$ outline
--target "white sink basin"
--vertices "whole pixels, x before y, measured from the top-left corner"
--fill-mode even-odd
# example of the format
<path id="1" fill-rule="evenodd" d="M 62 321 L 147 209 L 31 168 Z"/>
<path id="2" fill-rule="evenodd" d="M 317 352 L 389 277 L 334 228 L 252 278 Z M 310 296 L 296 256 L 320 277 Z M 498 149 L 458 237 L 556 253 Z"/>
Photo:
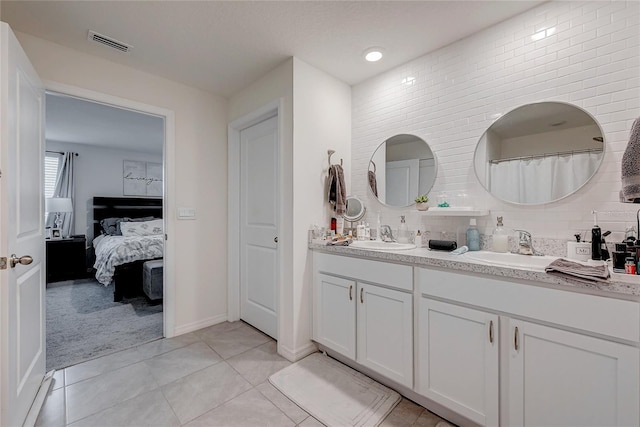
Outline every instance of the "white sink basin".
<path id="1" fill-rule="evenodd" d="M 416 248 L 415 244 L 405 243 L 390 242 L 374 241 L 362 241 L 354 240 L 350 245 L 350 247 L 366 249 L 373 250 L 389 250 L 394 251 L 407 250 Z"/>
<path id="2" fill-rule="evenodd" d="M 506 267 L 523 268 L 542 271 L 553 261 L 557 259 L 557 257 L 547 256 L 534 256 L 509 253 L 499 253 L 487 251 L 476 251 L 465 253 L 460 257 L 490 265 Z"/>

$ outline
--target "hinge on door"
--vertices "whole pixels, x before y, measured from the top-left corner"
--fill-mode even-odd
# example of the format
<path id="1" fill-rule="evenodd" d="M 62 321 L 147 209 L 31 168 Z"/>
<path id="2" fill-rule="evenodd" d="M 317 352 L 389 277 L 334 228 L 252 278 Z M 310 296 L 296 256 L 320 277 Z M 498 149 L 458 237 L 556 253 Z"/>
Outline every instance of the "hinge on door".
<path id="1" fill-rule="evenodd" d="M 4 270 L 7 269 L 7 258 L 5 257 L 0 257 L 0 270 Z"/>

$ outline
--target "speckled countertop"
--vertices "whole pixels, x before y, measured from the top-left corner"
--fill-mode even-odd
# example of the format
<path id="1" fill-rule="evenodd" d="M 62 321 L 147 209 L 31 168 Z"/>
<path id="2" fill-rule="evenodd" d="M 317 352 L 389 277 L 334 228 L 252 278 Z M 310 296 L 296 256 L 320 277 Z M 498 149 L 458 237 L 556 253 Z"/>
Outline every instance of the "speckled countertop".
<path id="1" fill-rule="evenodd" d="M 567 290 L 586 291 L 616 298 L 631 299 L 640 301 L 640 276 L 612 273 L 610 281 L 596 284 L 588 284 L 547 274 L 544 270 L 495 266 L 466 258 L 462 255 L 453 255 L 447 252 L 437 251 L 432 251 L 426 248 L 398 251 L 387 251 L 373 250 L 343 246 L 328 246 L 322 241 L 315 241 L 308 246 L 311 249 L 327 253 L 337 254 L 377 260 L 403 263 L 418 266 L 430 266 L 507 278 L 530 281 L 549 286 L 555 285 Z"/>

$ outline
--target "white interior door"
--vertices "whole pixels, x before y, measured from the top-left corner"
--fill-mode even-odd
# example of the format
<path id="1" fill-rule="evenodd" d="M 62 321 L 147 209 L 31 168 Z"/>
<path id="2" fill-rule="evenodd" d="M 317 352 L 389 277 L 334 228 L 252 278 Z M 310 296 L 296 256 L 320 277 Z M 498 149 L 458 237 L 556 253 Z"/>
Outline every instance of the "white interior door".
<path id="1" fill-rule="evenodd" d="M 413 203 L 414 199 L 418 194 L 419 176 L 419 162 L 417 158 L 412 160 L 391 161 L 386 163 L 386 204 L 393 206 L 407 206 Z"/>
<path id="2" fill-rule="evenodd" d="M 278 160 L 278 124 L 277 117 L 273 117 L 240 131 L 241 173 L 240 198 L 240 318 L 271 336 L 277 339 L 278 271 L 278 213 L 279 205 L 278 182 L 279 175 Z"/>
<path id="3" fill-rule="evenodd" d="M 22 426 L 45 374 L 45 293 L 43 212 L 44 112 L 44 89 L 37 75 L 8 25 L 0 22 L 0 63 L 3 67 L 0 82 L 0 140 L 0 166 L 2 174 L 0 180 L 0 257 L 6 257 L 8 266 L 0 271 L 0 365 L 1 398 L 0 403 L 0 426 Z M 33 261 L 27 265 L 12 263 L 12 253 L 27 264 L 29 255 Z"/>

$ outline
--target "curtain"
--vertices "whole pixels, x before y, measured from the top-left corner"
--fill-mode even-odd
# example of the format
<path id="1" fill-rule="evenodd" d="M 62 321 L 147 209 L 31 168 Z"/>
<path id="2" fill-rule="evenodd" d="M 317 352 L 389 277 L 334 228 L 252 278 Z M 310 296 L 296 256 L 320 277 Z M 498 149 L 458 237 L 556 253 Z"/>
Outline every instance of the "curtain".
<path id="1" fill-rule="evenodd" d="M 75 191 L 74 168 L 74 161 L 75 153 L 67 152 L 61 155 L 59 171 L 54 190 L 53 197 L 72 198 L 72 204 L 75 209 Z M 61 226 L 62 236 L 70 236 L 75 233 L 74 226 L 74 212 L 60 214 L 63 221 Z M 47 227 L 54 227 L 55 214 L 49 214 L 45 223 Z"/>
<path id="2" fill-rule="evenodd" d="M 585 183 L 593 175 L 600 161 L 602 153 L 580 153 L 571 155 L 552 156 L 540 158 L 505 161 L 490 165 L 490 171 L 491 193 L 503 200 L 525 204 L 546 203 L 560 198 L 572 193 Z"/>

